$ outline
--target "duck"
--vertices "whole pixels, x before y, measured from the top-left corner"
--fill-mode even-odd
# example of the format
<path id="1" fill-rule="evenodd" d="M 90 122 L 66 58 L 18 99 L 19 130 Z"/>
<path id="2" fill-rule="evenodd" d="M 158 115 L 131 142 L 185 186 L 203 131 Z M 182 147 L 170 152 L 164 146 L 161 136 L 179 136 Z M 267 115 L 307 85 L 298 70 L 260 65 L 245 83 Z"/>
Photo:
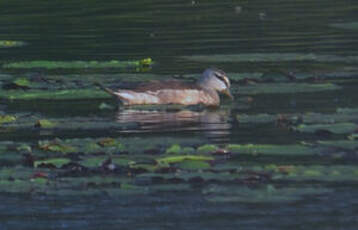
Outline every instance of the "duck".
<path id="1" fill-rule="evenodd" d="M 229 79 L 224 71 L 216 68 L 209 68 L 204 71 L 199 79 L 195 82 L 184 82 L 176 80 L 153 81 L 146 83 L 139 84 L 135 89 L 120 89 L 112 90 L 98 83 L 96 85 L 100 87 L 103 90 L 119 100 L 124 105 L 166 105 L 170 104 L 187 105 L 194 105 L 201 104 L 205 106 L 216 107 L 220 105 L 220 98 L 219 93 L 227 96 L 233 100 L 233 97 L 230 91 L 231 84 Z"/>

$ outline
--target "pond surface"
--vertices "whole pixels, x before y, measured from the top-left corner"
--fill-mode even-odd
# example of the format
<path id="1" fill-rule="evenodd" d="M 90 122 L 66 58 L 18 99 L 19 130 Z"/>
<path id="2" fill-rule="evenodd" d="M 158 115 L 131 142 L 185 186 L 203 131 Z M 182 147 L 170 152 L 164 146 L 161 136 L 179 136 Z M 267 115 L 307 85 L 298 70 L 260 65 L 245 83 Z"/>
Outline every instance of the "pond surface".
<path id="1" fill-rule="evenodd" d="M 61 1 L 35 1 L 14 0 L 3 2 L 0 12 L 0 171 L 0 229 L 197 229 L 355 229 L 358 224 L 358 95 L 356 91 L 358 84 L 358 2 L 351 0 L 257 0 L 253 1 L 217 0 L 185 0 L 79 1 L 68 3 Z M 232 82 L 233 102 L 222 96 L 222 106 L 218 109 L 172 106 L 124 107 L 92 85 L 98 81 L 109 87 L 131 87 L 139 82 L 172 78 L 184 81 L 194 81 L 211 65 L 225 70 Z"/>

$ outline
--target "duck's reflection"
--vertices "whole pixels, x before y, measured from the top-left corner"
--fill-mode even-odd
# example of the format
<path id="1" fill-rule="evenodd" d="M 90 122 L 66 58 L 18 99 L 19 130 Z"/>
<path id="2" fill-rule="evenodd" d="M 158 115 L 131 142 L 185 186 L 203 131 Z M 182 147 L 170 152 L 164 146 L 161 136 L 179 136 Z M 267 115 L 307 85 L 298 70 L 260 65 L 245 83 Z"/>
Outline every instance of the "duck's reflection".
<path id="1" fill-rule="evenodd" d="M 134 130 L 126 130 L 126 132 L 175 132 L 179 134 L 181 132 L 185 133 L 185 131 L 202 132 L 206 137 L 224 140 L 230 135 L 231 125 L 229 121 L 230 117 L 230 111 L 226 110 L 206 110 L 200 111 L 182 110 L 176 111 L 154 110 L 121 109 L 117 111 L 116 118 L 117 122 L 124 123 L 135 122 L 139 124 L 138 128 Z"/>

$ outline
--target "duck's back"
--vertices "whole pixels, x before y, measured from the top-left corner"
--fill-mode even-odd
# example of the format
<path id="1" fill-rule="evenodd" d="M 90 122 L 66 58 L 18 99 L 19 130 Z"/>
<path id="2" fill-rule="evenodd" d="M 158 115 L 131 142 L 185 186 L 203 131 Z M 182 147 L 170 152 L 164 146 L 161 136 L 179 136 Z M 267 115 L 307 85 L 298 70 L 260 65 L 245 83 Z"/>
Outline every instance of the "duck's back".
<path id="1" fill-rule="evenodd" d="M 217 94 L 215 93 L 209 92 L 201 87 L 194 83 L 175 81 L 177 80 L 169 80 L 167 81 L 155 81 L 142 84 L 135 88 L 130 90 L 121 89 L 115 92 L 114 92 L 120 99 L 125 105 L 153 104 L 176 104 L 189 105 L 200 104 L 215 105 L 219 103 Z"/>

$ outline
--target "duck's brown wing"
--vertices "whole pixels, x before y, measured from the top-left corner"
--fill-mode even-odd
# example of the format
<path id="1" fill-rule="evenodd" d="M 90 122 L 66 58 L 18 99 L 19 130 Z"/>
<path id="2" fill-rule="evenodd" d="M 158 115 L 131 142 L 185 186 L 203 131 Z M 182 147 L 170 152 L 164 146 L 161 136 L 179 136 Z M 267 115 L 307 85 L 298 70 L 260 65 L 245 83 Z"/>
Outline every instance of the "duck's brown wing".
<path id="1" fill-rule="evenodd" d="M 185 82 L 174 80 L 168 80 L 164 81 L 153 81 L 145 83 L 139 85 L 134 89 L 131 90 L 138 92 L 146 92 L 150 91 L 153 92 L 161 90 L 170 90 L 168 89 L 176 90 L 195 89 L 200 89 L 200 87 L 196 84 L 192 82 Z"/>

